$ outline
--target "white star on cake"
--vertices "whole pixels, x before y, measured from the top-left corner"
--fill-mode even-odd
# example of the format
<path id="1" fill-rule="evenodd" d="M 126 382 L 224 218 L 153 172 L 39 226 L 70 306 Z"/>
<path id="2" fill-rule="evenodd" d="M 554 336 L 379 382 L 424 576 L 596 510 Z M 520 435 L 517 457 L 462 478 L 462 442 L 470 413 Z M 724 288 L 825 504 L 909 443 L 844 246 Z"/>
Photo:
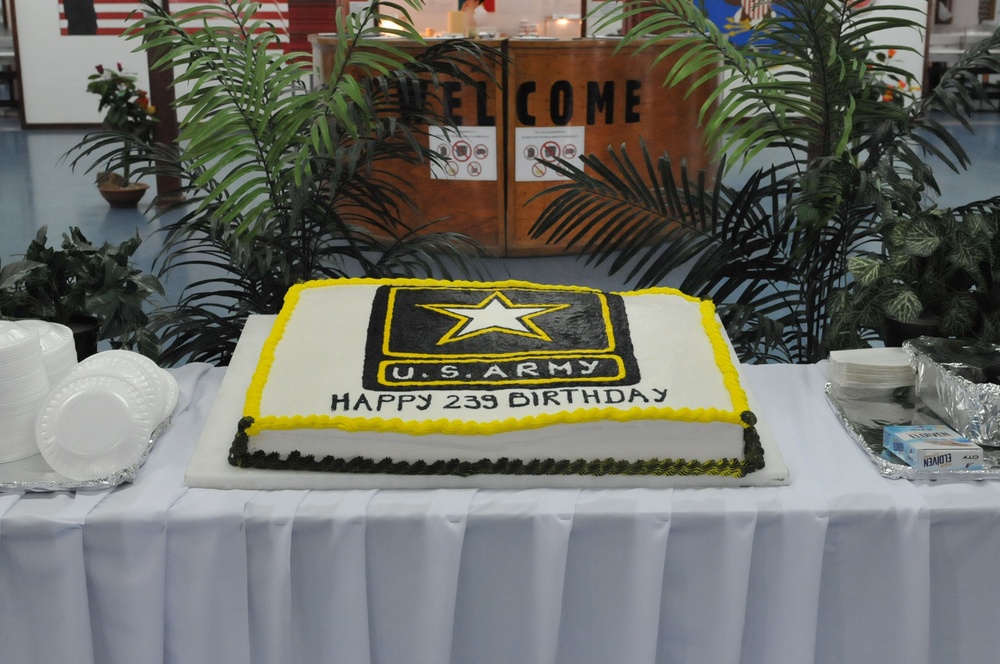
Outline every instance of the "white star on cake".
<path id="1" fill-rule="evenodd" d="M 512 303 L 501 291 L 495 291 L 477 305 L 433 304 L 422 304 L 418 306 L 458 319 L 460 321 L 438 341 L 438 345 L 463 339 L 490 332 L 505 333 L 536 338 L 547 341 L 552 339 L 532 319 L 537 316 L 569 307 L 569 304 L 537 305 L 519 305 Z"/>

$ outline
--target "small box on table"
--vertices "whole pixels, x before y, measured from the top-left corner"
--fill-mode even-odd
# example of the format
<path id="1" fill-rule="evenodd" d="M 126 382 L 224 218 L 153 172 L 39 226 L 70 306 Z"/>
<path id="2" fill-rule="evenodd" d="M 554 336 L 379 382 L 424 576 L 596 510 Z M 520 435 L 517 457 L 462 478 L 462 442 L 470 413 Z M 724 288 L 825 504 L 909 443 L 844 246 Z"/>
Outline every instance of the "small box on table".
<path id="1" fill-rule="evenodd" d="M 912 425 L 910 426 L 888 426 L 884 427 L 883 446 L 888 450 L 911 466 L 917 468 L 949 470 L 954 469 L 983 469 L 983 453 L 981 447 L 944 425 Z"/>

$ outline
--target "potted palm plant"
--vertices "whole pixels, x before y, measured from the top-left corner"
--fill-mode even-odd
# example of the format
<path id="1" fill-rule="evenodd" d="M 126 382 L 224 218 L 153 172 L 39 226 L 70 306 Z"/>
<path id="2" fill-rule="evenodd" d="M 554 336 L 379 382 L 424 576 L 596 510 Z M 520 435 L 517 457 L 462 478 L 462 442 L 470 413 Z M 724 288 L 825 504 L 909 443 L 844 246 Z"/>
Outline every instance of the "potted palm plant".
<path id="1" fill-rule="evenodd" d="M 137 156 L 146 154 L 146 149 L 152 138 L 156 109 L 150 102 L 148 92 L 137 87 L 136 76 L 125 72 L 120 63 L 114 68 L 97 65 L 96 72 L 88 77 L 87 91 L 100 97 L 98 111 L 106 111 L 102 126 L 104 131 L 101 142 L 86 141 L 73 149 L 82 152 L 72 162 L 74 167 L 81 161 L 109 146 L 116 148 L 106 152 L 88 168 L 88 172 L 104 167 L 95 177 L 99 191 L 112 207 L 136 207 L 150 185 L 133 180 L 133 164 Z"/>
<path id="2" fill-rule="evenodd" d="M 610 148 L 608 157 L 588 155 L 581 170 L 563 162 L 562 172 L 570 181 L 551 190 L 548 207 L 533 229 L 536 236 L 557 240 L 573 238 L 588 260 L 624 272 L 639 287 L 674 279 L 677 286 L 693 295 L 714 299 L 741 358 L 748 361 L 816 362 L 840 344 L 857 342 L 858 335 L 831 334 L 831 302 L 852 281 L 847 268 L 850 258 L 888 238 L 896 218 L 915 218 L 932 209 L 937 187 L 927 155 L 958 171 L 970 165 L 946 118 L 966 127 L 976 100 L 986 98 L 977 71 L 1000 71 L 1000 34 L 995 34 L 960 57 L 934 89 L 921 91 L 910 73 L 896 64 L 906 45 L 872 42 L 893 30 L 921 30 L 925 22 L 922 11 L 856 0 L 789 0 L 774 4 L 775 13 L 752 28 L 748 42 L 738 46 L 690 0 L 625 0 L 619 13 L 608 18 L 634 24 L 622 43 L 641 41 L 644 48 L 687 52 L 665 76 L 667 85 L 718 85 L 703 113 L 706 138 L 721 154 L 719 169 L 709 178 L 697 178 L 642 145 Z M 750 161 L 766 164 L 748 174 L 739 169 Z M 969 209 L 995 206 L 990 200 L 969 203 Z"/>
<path id="3" fill-rule="evenodd" d="M 442 158 L 426 146 L 429 126 L 453 127 L 438 104 L 413 104 L 412 89 L 422 89 L 431 101 L 439 92 L 436 82 L 443 74 L 470 85 L 491 75 L 501 53 L 467 40 L 436 42 L 417 55 L 397 48 L 387 34 L 422 43 L 406 12 L 420 2 L 372 3 L 354 14 L 337 14 L 338 53 L 335 69 L 321 85 L 312 85 L 314 71 L 308 53 L 280 53 L 273 27 L 256 17 L 257 4 L 232 0 L 167 14 L 151 0 L 142 0 L 143 15 L 125 36 L 154 53 L 155 67 L 175 70 L 180 148 L 150 144 L 131 156 L 137 174 L 168 173 L 182 182 L 183 207 L 161 207 L 157 213 L 171 215 L 165 224 L 164 249 L 158 264 L 163 271 L 184 270 L 189 285 L 176 305 L 159 310 L 153 318 L 164 344 L 161 362 L 202 361 L 227 364 L 249 314 L 276 314 L 289 287 L 302 280 L 348 276 L 443 276 L 480 270 L 476 258 L 487 252 L 465 236 L 406 227 L 398 221 L 400 209 L 411 204 L 408 184 L 397 176 L 399 160 L 418 163 Z M 99 152 L 115 135 L 106 131 L 87 136 L 81 150 Z"/>
<path id="4" fill-rule="evenodd" d="M 133 256 L 142 242 L 137 235 L 117 245 L 106 243 L 93 245 L 77 227 L 71 227 L 58 248 L 48 246 L 47 227 L 42 227 L 29 245 L 22 259 L 0 267 L 0 316 L 7 318 L 38 318 L 66 325 L 73 330 L 80 359 L 96 352 L 98 341 L 107 340 L 115 347 L 133 350 L 156 358 L 159 342 L 149 325 L 148 307 L 154 295 L 164 295 L 163 287 L 155 276 L 142 271 L 134 265 Z"/>

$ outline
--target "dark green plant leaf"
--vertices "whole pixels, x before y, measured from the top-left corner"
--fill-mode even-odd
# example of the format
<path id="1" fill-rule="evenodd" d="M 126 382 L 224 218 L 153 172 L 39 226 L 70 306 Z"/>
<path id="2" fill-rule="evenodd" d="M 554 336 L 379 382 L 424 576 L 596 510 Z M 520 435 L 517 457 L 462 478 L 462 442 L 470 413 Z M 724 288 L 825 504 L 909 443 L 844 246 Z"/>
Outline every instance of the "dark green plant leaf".
<path id="1" fill-rule="evenodd" d="M 903 289 L 897 293 L 885 303 L 884 308 L 885 314 L 894 319 L 904 322 L 910 322 L 920 317 L 924 312 L 924 306 L 919 296 L 913 291 L 909 289 Z"/>

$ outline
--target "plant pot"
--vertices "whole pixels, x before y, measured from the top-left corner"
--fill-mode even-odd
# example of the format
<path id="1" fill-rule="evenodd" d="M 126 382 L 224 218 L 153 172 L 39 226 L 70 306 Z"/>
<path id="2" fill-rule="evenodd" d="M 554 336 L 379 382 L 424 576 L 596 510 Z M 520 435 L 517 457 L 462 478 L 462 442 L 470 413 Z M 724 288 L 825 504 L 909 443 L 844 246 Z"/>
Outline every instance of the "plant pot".
<path id="1" fill-rule="evenodd" d="M 73 315 L 65 324 L 72 331 L 77 354 L 77 360 L 80 361 L 97 353 L 97 348 L 99 339 L 100 321 L 96 317 L 84 315 Z"/>
<path id="2" fill-rule="evenodd" d="M 99 191 L 112 208 L 135 208 L 146 192 L 149 187 L 149 184 L 139 183 L 133 183 L 125 186 L 100 186 Z"/>
<path id="3" fill-rule="evenodd" d="M 900 347 L 904 341 L 922 336 L 939 336 L 940 316 L 932 315 L 906 322 L 900 321 L 887 316 L 883 316 L 883 324 L 882 337 L 886 347 Z"/>

